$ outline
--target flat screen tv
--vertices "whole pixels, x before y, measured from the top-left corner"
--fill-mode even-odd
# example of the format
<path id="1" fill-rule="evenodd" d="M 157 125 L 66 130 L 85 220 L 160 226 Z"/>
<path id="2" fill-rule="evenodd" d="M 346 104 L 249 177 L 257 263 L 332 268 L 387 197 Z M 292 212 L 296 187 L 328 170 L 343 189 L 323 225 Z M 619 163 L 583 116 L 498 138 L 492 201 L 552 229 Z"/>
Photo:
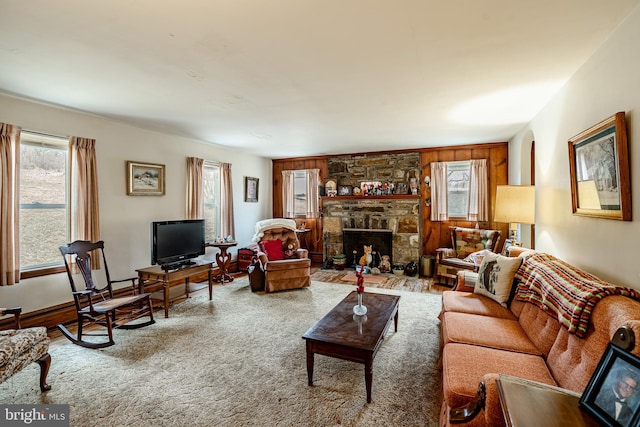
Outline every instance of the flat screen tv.
<path id="1" fill-rule="evenodd" d="M 151 229 L 151 242 L 152 264 L 158 264 L 165 268 L 176 268 L 182 265 L 194 264 L 191 259 L 205 254 L 205 223 L 203 219 L 197 220 L 177 220 L 152 222 Z"/>

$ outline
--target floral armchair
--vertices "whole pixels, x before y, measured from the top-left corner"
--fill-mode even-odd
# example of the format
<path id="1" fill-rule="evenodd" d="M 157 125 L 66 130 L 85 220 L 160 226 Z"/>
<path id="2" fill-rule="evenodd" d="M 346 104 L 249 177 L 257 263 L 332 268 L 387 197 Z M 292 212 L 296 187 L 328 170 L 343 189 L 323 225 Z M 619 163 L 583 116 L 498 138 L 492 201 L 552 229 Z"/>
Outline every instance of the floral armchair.
<path id="1" fill-rule="evenodd" d="M 46 380 L 51 361 L 48 351 L 50 341 L 45 327 L 34 327 L 23 329 L 20 326 L 20 315 L 22 310 L 19 306 L 15 308 L 0 308 L 0 317 L 7 315 L 14 315 L 15 328 L 0 331 L 0 383 L 2 383 L 14 374 L 33 362 L 37 362 L 40 366 L 40 388 L 43 393 L 51 389 Z"/>
<path id="2" fill-rule="evenodd" d="M 450 280 L 454 285 L 456 280 L 458 271 L 465 270 L 478 271 L 485 249 L 494 253 L 497 248 L 501 234 L 500 230 L 492 230 L 457 227 L 453 226 L 449 227 L 451 236 L 451 248 L 440 248 L 436 250 L 435 282 L 449 284 Z"/>

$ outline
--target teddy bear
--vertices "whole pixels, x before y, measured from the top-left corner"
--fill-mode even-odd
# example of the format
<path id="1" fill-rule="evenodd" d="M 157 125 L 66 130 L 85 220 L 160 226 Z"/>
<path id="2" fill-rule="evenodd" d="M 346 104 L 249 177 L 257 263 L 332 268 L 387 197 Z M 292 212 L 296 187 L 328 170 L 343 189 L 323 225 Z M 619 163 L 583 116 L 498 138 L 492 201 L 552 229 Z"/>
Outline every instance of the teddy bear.
<path id="1" fill-rule="evenodd" d="M 285 258 L 289 259 L 298 257 L 297 256 L 296 252 L 297 246 L 296 241 L 293 239 L 288 239 L 285 244 L 286 250 L 285 248 L 284 254 Z"/>
<path id="2" fill-rule="evenodd" d="M 391 269 L 390 259 L 389 255 L 382 255 L 380 264 L 379 266 L 380 272 L 385 273 L 390 271 Z"/>

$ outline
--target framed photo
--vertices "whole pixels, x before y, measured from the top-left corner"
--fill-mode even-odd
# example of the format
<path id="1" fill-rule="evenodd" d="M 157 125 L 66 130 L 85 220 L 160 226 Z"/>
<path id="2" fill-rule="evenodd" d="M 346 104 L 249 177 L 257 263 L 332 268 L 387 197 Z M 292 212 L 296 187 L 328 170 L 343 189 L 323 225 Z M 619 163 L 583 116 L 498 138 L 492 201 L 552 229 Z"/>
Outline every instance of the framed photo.
<path id="1" fill-rule="evenodd" d="M 624 427 L 637 426 L 640 421 L 640 393 L 638 385 L 640 381 L 640 358 L 609 343 L 579 401 L 580 406 L 603 425 L 613 427 Z"/>
<path id="2" fill-rule="evenodd" d="M 324 181 L 325 192 L 326 196 L 334 197 L 338 195 L 338 189 L 337 180 L 334 178 L 329 178 Z"/>
<path id="3" fill-rule="evenodd" d="M 161 164 L 147 163 L 132 161 L 126 161 L 127 195 L 134 196 L 163 196 L 165 193 L 165 165 Z"/>
<path id="4" fill-rule="evenodd" d="M 628 221 L 632 220 L 632 214 L 630 184 L 630 170 L 625 116 L 625 112 L 619 112 L 570 139 L 568 144 L 569 148 L 572 206 L 574 215 L 595 217 Z"/>
<path id="5" fill-rule="evenodd" d="M 245 202 L 258 202 L 259 180 L 258 178 L 249 177 L 245 177 Z"/>
<path id="6" fill-rule="evenodd" d="M 339 187 L 338 185 L 338 195 L 341 196 L 351 196 L 352 194 L 352 187 L 350 186 L 344 186 L 340 185 Z"/>

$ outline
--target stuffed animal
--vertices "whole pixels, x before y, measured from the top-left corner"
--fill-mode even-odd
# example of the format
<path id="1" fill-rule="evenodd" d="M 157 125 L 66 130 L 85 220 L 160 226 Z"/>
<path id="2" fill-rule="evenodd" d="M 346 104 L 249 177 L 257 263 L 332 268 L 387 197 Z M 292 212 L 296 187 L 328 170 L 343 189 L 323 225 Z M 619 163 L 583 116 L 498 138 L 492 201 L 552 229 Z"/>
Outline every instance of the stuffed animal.
<path id="1" fill-rule="evenodd" d="M 379 266 L 380 272 L 387 273 L 385 272 L 390 272 L 391 268 L 390 259 L 389 255 L 382 255 L 382 258 Z"/>
<path id="2" fill-rule="evenodd" d="M 294 239 L 288 239 L 286 243 L 286 248 L 284 252 L 284 256 L 288 259 L 297 257 L 296 252 L 297 247 L 296 242 Z"/>
<path id="3" fill-rule="evenodd" d="M 359 263 L 359 265 L 364 266 L 368 266 L 371 264 L 372 260 L 372 245 L 364 245 L 364 255 L 360 258 Z"/>

